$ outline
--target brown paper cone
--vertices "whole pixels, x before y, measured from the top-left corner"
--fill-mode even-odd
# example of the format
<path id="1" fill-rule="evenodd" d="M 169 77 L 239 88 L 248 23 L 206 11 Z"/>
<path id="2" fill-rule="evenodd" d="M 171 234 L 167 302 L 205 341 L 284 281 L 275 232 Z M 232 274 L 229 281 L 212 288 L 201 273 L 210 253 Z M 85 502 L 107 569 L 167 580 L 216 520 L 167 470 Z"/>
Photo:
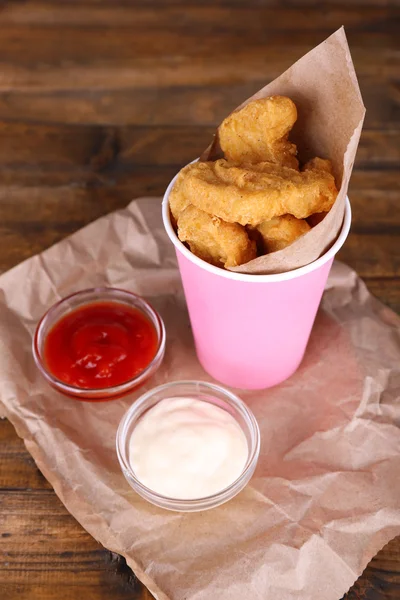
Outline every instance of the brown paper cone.
<path id="1" fill-rule="evenodd" d="M 295 269 L 310 263 L 319 257 L 330 247 L 337 237 L 343 221 L 345 200 L 363 123 L 365 111 L 343 26 L 322 43 L 304 56 L 280 76 L 243 103 L 238 110 L 253 100 L 273 95 L 284 95 L 289 97 L 295 102 L 298 112 L 298 119 L 291 135 L 291 140 L 297 144 L 300 161 L 304 162 L 315 156 L 331 159 L 337 184 L 341 187 L 334 205 L 322 222 L 285 249 L 257 258 L 243 265 L 228 269 L 240 273 L 259 274 L 278 273 Z M 213 160 L 221 156 L 217 134 L 213 143 L 202 155 L 201 160 Z"/>

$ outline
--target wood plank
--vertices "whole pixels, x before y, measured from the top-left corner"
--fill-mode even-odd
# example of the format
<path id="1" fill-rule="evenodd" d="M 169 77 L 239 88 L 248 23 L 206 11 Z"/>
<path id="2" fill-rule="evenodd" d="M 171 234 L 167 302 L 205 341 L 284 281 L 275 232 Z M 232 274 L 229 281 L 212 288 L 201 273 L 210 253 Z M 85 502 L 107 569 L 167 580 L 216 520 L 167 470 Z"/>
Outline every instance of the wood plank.
<path id="1" fill-rule="evenodd" d="M 150 31 L 161 31 L 172 27 L 179 31 L 201 31 L 212 23 L 219 23 L 220 30 L 234 29 L 241 31 L 251 29 L 252 33 L 258 29 L 279 31 L 336 30 L 345 22 L 347 30 L 395 31 L 395 19 L 400 12 L 385 5 L 366 7 L 361 11 L 356 7 L 331 6 L 328 11 L 315 11 L 297 7 L 268 4 L 255 6 L 250 3 L 231 3 L 226 6 L 216 3 L 169 3 L 160 4 L 157 11 L 145 5 L 135 2 L 135 6 L 114 2 L 112 7 L 107 5 L 80 3 L 78 12 L 71 3 L 64 4 L 33 1 L 22 4 L 11 3 L 5 6 L 2 12 L 2 23 L 9 25 L 26 25 L 43 27 L 56 25 L 93 28 L 102 26 L 140 29 L 144 27 Z"/>
<path id="2" fill-rule="evenodd" d="M 184 126 L 129 126 L 111 127 L 97 126 L 28 124 L 21 122 L 0 122 L 0 165 L 22 164 L 26 167 L 31 165 L 88 166 L 104 167 L 114 163 L 125 166 L 149 165 L 166 166 L 179 166 L 192 160 L 204 150 L 212 139 L 215 128 L 198 125 Z M 400 147 L 399 143 L 400 129 L 383 131 L 364 129 L 361 137 L 356 164 L 358 168 L 391 167 L 400 167 Z M 103 157 L 105 148 L 109 154 Z"/>
<path id="3" fill-rule="evenodd" d="M 370 170 L 359 169 L 355 168 L 352 173 L 350 185 L 351 189 L 374 193 L 376 191 L 396 190 L 400 191 L 400 181 L 397 169 L 392 170 L 375 168 Z"/>
<path id="4" fill-rule="evenodd" d="M 386 233 L 394 235 L 400 235 L 400 225 L 399 194 L 398 190 L 378 190 L 360 191 L 351 186 L 349 193 L 352 210 L 352 231 L 362 234 L 369 234 Z"/>
<path id="5" fill-rule="evenodd" d="M 198 7 L 192 8 L 171 9 L 167 7 L 159 11 L 134 9 L 134 21 L 111 27 L 106 22 L 99 26 L 95 24 L 74 26 L 60 21 L 47 26 L 38 19 L 37 23 L 9 23 L 0 30 L 0 49 L 10 64 L 32 65 L 36 63 L 57 64 L 66 60 L 82 62 L 93 56 L 97 60 L 119 60 L 134 59 L 137 53 L 150 57 L 182 55 L 215 59 L 233 52 L 233 59 L 239 49 L 238 36 L 246 36 L 246 52 L 262 50 L 269 53 L 276 47 L 287 48 L 291 45 L 299 57 L 320 43 L 333 31 L 342 26 L 350 13 L 350 21 L 348 31 L 349 42 L 354 51 L 362 54 L 364 63 L 372 49 L 380 50 L 388 57 L 393 55 L 391 49 L 396 48 L 399 11 L 366 9 L 357 13 L 345 10 L 307 13 L 276 8 L 264 14 L 262 10 L 205 8 Z M 358 23 L 353 29 L 351 25 L 351 13 Z M 308 26 L 298 27 L 299 21 Z M 314 19 L 322 21 L 314 26 Z M 290 31 L 290 45 L 287 35 Z M 31 52 L 25 51 L 28 45 Z"/>
<path id="6" fill-rule="evenodd" d="M 172 86 L 199 86 L 229 84 L 244 81 L 252 81 L 258 86 L 255 91 L 279 75 L 312 47 L 288 48 L 276 45 L 270 47 L 260 48 L 255 53 L 244 47 L 238 47 L 233 58 L 228 54 L 220 54 L 217 61 L 214 56 L 206 57 L 164 54 L 154 58 L 141 53 L 129 59 L 113 60 L 96 58 L 88 62 L 66 59 L 55 65 L 38 61 L 28 65 L 6 62 L 4 57 L 1 63 L 0 82 L 0 91 L 5 92 L 25 91 L 30 92 L 57 92 L 65 90 L 77 91 L 84 90 L 117 90 L 145 88 L 155 86 L 162 88 Z M 397 53 L 378 50 L 365 51 L 352 46 L 352 54 L 360 81 L 371 79 L 391 79 L 395 82 L 398 69 Z M 273 58 L 273 53 L 277 53 L 277 57 Z"/>
<path id="7" fill-rule="evenodd" d="M 99 89 L 95 87 L 88 89 L 69 89 L 67 79 L 63 90 L 49 91 L 43 86 L 35 91 L 18 91 L 16 86 L 12 90 L 0 91 L 0 120 L 26 122 L 105 125 L 162 125 L 177 126 L 190 125 L 217 126 L 227 114 L 244 100 L 256 92 L 273 77 L 254 80 L 247 78 L 243 81 L 231 78 L 224 84 L 209 84 L 203 87 L 177 86 L 170 83 L 171 87 L 157 87 L 155 82 L 151 88 L 141 88 L 130 82 L 128 89 Z M 365 104 L 368 108 L 365 125 L 366 129 L 400 129 L 400 93 L 398 85 L 382 78 L 359 79 Z M 101 86 L 106 86 L 106 74 L 102 73 Z M 192 74 L 196 71 L 193 65 Z"/>
<path id="8" fill-rule="evenodd" d="M 0 451 L 0 489 L 17 490 L 51 489 L 50 485 L 43 476 L 26 450 L 22 450 L 16 453 Z"/>
<path id="9" fill-rule="evenodd" d="M 77 571 L 92 571 L 101 570 L 104 564 L 103 549 L 91 536 L 87 534 L 61 503 L 52 490 L 47 491 L 43 490 L 37 492 L 32 490 L 28 493 L 7 490 L 0 492 L 0 502 L 2 518 L 2 534 L 0 538 L 0 551 L 7 553 L 7 566 L 0 562 L 0 582 L 6 578 L 8 570 L 18 571 L 23 561 L 26 568 L 32 571 L 40 572 L 44 562 L 51 558 L 49 570 L 68 570 L 72 567 Z M 27 536 L 35 537 L 35 545 L 26 544 Z M 41 545 L 47 546 L 46 550 L 41 551 Z"/>
<path id="10" fill-rule="evenodd" d="M 122 569 L 111 553 L 104 549 L 75 521 L 52 491 L 46 491 L 25 493 L 0 490 L 0 512 L 2 519 L 0 542 L 0 588 L 2 592 L 2 599 L 14 598 L 13 594 L 19 592 L 18 598 L 33 599 L 35 593 L 40 600 L 58 598 L 62 588 L 62 600 L 74 600 L 84 592 L 88 599 L 116 598 L 144 599 L 151 596 L 142 595 L 142 586 L 133 576 L 129 577 L 129 586 L 126 585 L 127 577 L 123 578 L 117 573 Z"/>
<path id="11" fill-rule="evenodd" d="M 120 581 L 108 583 L 105 576 L 100 573 L 89 573 L 89 582 L 82 582 L 79 576 L 72 570 L 66 577 L 61 578 L 58 573 L 50 573 L 42 572 L 39 581 L 33 582 L 32 572 L 21 571 L 22 573 L 10 573 L 10 578 L 2 584 L 2 600 L 78 600 L 150 600 L 154 597 L 138 583 L 135 591 L 131 587 Z M 113 574 L 113 579 L 118 577 Z"/>
<path id="12" fill-rule="evenodd" d="M 335 14 L 334 10 L 312 12 L 303 10 L 269 8 L 275 17 L 267 13 L 265 17 L 251 9 L 234 10 L 229 8 L 223 18 L 217 13 L 212 17 L 209 7 L 200 8 L 203 20 L 195 13 L 192 18 L 187 7 L 181 9 L 182 15 L 176 14 L 177 10 L 148 10 L 132 9 L 134 17 L 131 25 L 111 28 L 108 22 L 102 27 L 93 25 L 73 27 L 62 22 L 65 9 L 80 20 L 83 12 L 61 5 L 60 24 L 42 25 L 42 16 L 38 15 L 39 26 L 10 24 L 0 30 L 1 71 L 0 76 L 0 90 L 5 91 L 43 91 L 141 88 L 155 86 L 160 87 L 174 85 L 195 86 L 253 80 L 264 84 L 278 75 L 344 23 L 351 13 L 360 24 L 353 30 L 348 28 L 347 33 L 359 79 L 370 77 L 397 78 L 399 63 L 397 30 L 399 26 L 400 10 L 393 12 L 387 9 L 355 11 L 342 9 L 337 16 L 337 23 L 322 30 L 314 26 L 316 17 L 324 22 Z M 304 21 L 311 29 L 299 29 L 299 21 Z M 7 16 L 7 9 L 2 9 L 2 23 Z M 238 44 L 238 37 L 246 40 L 246 44 Z M 24 2 L 22 15 L 28 14 Z M 9 4 L 9 11 L 19 5 Z M 111 14 L 116 15 L 119 11 L 112 8 Z M 289 45 L 287 41 L 288 30 L 291 38 Z M 252 31 L 252 36 L 246 37 L 248 31 Z"/>
<path id="13" fill-rule="evenodd" d="M 152 166 L 120 172 L 116 170 L 105 175 L 93 173 L 83 170 L 71 170 L 48 172 L 35 170 L 13 169 L 2 173 L 0 189 L 0 207 L 2 215 L 1 223 L 23 237 L 25 232 L 30 229 L 38 235 L 52 225 L 60 232 L 58 238 L 111 211 L 125 206 L 135 197 L 161 195 L 170 181 L 177 171 L 176 167 L 157 169 Z M 2 251 L 6 249 L 6 243 L 2 239 Z M 37 239 L 38 248 L 42 247 L 39 239 Z M 19 251 L 15 248 L 16 256 Z"/>
<path id="14" fill-rule="evenodd" d="M 351 590 L 344 596 L 343 600 L 397 600 L 400 596 L 400 576 L 398 566 L 400 559 L 400 536 L 390 542 L 374 557 L 362 576 L 357 581 Z"/>
<path id="15" fill-rule="evenodd" d="M 392 279 L 388 278 L 367 278 L 365 281 L 370 292 L 382 302 L 400 315 L 400 279 L 396 278 Z"/>
<path id="16" fill-rule="evenodd" d="M 356 165 L 359 169 L 366 168 L 372 168 L 376 166 L 387 166 L 399 168 L 400 163 L 400 130 L 391 130 L 385 131 L 369 130 L 365 128 L 362 133 L 356 159 Z"/>
<path id="17" fill-rule="evenodd" d="M 232 61 L 243 53 L 237 40 L 248 28 L 228 29 L 221 23 L 211 21 L 193 30 L 175 16 L 175 21 L 173 25 L 167 23 L 161 28 L 157 27 L 152 31 L 147 27 L 130 28 L 118 27 L 70 28 L 62 24 L 49 27 L 11 24 L 0 30 L 0 56 L 7 56 L 7 63 L 29 66 L 42 62 L 49 65 L 57 65 L 66 61 L 78 62 L 86 62 L 91 58 L 97 61 L 122 61 L 135 59 L 137 54 L 155 60 L 162 56 L 175 57 L 179 56 L 198 57 L 212 61 L 229 56 Z M 323 41 L 328 32 L 315 30 L 305 31 L 296 30 L 291 33 L 291 44 L 289 45 L 286 33 L 262 26 L 253 27 L 257 21 L 256 13 L 248 12 L 252 23 L 251 36 L 246 37 L 246 55 L 263 52 L 266 59 L 276 55 L 276 47 L 281 48 L 287 58 L 292 57 L 289 64 Z M 366 60 L 369 55 L 373 60 L 372 65 L 382 64 L 384 58 L 388 60 L 392 55 L 391 48 L 395 47 L 397 42 L 395 32 L 362 32 L 354 31 L 351 36 L 352 52 L 359 53 L 363 48 L 363 64 L 366 71 L 362 74 L 372 74 Z M 158 23 L 163 21 L 164 11 L 157 11 Z M 379 50 L 382 56 L 377 56 Z"/>
<path id="18" fill-rule="evenodd" d="M 386 572 L 390 572 L 394 573 L 396 570 L 396 565 L 400 559 L 400 537 L 397 538 L 388 543 L 377 556 L 373 558 L 371 562 L 371 566 L 374 570 Z M 400 584 L 400 573 L 397 572 L 397 580 Z"/>
<path id="19" fill-rule="evenodd" d="M 187 6 L 196 6 L 200 4 L 207 7 L 224 6 L 233 7 L 237 6 L 242 7 L 243 0 L 201 0 L 201 4 L 199 0 L 169 0 L 168 5 L 172 7 Z M 353 6 L 357 8 L 370 6 L 381 7 L 389 7 L 398 8 L 398 0 L 347 0 L 346 6 Z M 286 7 L 306 8 L 320 8 L 321 4 L 319 0 L 283 0 Z M 282 7 L 282 0 L 246 0 L 246 5 L 252 8 L 265 7 Z M 96 7 L 109 6 L 109 0 L 68 0 L 68 4 L 89 7 Z M 113 0 L 113 5 L 128 8 L 132 5 L 132 0 Z M 41 4 L 50 8 L 60 3 L 59 0 L 41 0 Z M 343 0 L 329 0 L 326 7 L 331 8 L 336 6 L 343 7 Z M 155 8 L 161 8 L 165 7 L 165 0 L 151 0 L 151 5 Z M 135 6 L 144 8 L 148 7 L 149 0 L 135 0 Z M 23 0 L 24 4 L 29 5 L 35 5 L 39 3 L 35 0 Z"/>
<path id="20" fill-rule="evenodd" d="M 10 490 L 51 489 L 50 485 L 38 469 L 33 459 L 27 451 L 23 442 L 17 435 L 13 427 L 9 421 L 5 419 L 0 421 L 0 490 Z M 0 535 L 4 529 L 1 527 Z"/>
<path id="21" fill-rule="evenodd" d="M 39 164 L 76 165 L 87 165 L 99 146 L 107 135 L 107 128 L 91 126 L 84 128 L 80 126 L 46 126 L 23 123 L 25 122 L 13 123 L 2 122 L 0 126 L 0 162 L 2 166 L 14 163 L 26 166 Z"/>
<path id="22" fill-rule="evenodd" d="M 360 277 L 365 278 L 387 277 L 391 278 L 400 277 L 400 238 L 398 234 L 391 236 L 390 232 L 379 234 L 356 233 L 354 227 L 345 244 L 337 257 L 357 271 Z"/>

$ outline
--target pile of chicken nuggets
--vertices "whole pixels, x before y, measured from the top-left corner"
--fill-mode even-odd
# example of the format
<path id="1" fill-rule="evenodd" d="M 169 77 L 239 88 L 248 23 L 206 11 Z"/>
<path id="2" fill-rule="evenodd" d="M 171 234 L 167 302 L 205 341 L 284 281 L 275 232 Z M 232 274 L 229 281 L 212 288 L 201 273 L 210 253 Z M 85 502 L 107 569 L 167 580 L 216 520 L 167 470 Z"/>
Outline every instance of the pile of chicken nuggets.
<path id="1" fill-rule="evenodd" d="M 223 121 L 218 130 L 218 138 L 224 157 L 215 161 L 197 162 L 190 164 L 181 170 L 169 197 L 171 215 L 180 240 L 188 245 L 192 253 L 211 264 L 223 268 L 238 266 L 264 254 L 281 250 L 309 231 L 312 225 L 325 215 L 335 202 L 337 191 L 330 161 L 316 157 L 306 163 L 300 168 L 295 144 L 289 141 L 288 136 L 297 118 L 297 108 L 290 98 L 282 96 L 272 96 L 253 101 L 240 110 L 234 112 Z"/>

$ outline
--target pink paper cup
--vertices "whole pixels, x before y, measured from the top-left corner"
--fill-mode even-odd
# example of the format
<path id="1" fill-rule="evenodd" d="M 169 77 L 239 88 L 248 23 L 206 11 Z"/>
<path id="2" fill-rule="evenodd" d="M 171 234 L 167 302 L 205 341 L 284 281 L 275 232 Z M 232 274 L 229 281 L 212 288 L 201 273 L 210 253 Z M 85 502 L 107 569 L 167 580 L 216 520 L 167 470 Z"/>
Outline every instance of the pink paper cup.
<path id="1" fill-rule="evenodd" d="M 230 272 L 213 266 L 195 256 L 178 238 L 171 223 L 168 199 L 175 177 L 166 190 L 162 205 L 163 222 L 167 233 L 175 248 L 190 318 L 198 358 L 205 371 L 216 380 L 228 386 L 243 389 L 263 389 L 277 385 L 291 376 L 297 369 L 302 361 L 334 257 L 346 240 L 351 225 L 351 208 L 347 197 L 343 225 L 338 239 L 324 255 L 310 264 L 287 273 L 264 275 L 253 275 Z"/>

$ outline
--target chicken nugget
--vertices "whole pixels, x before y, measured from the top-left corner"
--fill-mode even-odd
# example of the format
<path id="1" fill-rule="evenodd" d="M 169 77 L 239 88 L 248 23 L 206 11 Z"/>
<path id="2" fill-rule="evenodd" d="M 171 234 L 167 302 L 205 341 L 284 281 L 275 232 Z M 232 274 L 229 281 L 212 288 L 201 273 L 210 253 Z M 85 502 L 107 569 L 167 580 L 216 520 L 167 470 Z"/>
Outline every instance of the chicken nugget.
<path id="1" fill-rule="evenodd" d="M 324 159 L 316 157 L 306 162 L 302 170 L 305 171 L 309 170 L 324 171 L 329 173 L 333 175 L 332 162 L 328 159 Z"/>
<path id="2" fill-rule="evenodd" d="M 328 159 L 324 159 L 316 157 L 306 162 L 302 169 L 304 171 L 310 170 L 319 171 L 324 171 L 329 173 L 333 175 L 333 169 L 331 161 Z M 312 227 L 314 227 L 320 223 L 326 216 L 327 212 L 318 212 L 309 216 L 307 219 L 308 224 Z"/>
<path id="3" fill-rule="evenodd" d="M 176 227 L 177 221 L 180 213 L 190 204 L 190 200 L 186 197 L 182 191 L 182 187 L 181 183 L 185 176 L 186 172 L 191 165 L 186 165 L 179 173 L 171 191 L 169 197 L 169 205 L 173 223 L 174 227 Z"/>
<path id="4" fill-rule="evenodd" d="M 181 212 L 178 218 L 178 236 L 181 241 L 188 243 L 192 253 L 209 263 L 219 267 L 228 267 L 237 266 L 256 258 L 257 254 L 255 242 L 250 240 L 244 227 L 235 223 L 228 223 L 193 206 L 189 205 L 186 209 Z"/>
<path id="5" fill-rule="evenodd" d="M 302 219 L 297 219 L 291 215 L 283 215 L 261 223 L 256 227 L 257 231 L 261 234 L 265 253 L 275 252 L 288 246 L 301 236 L 306 233 L 311 229 L 307 222 Z"/>
<path id="6" fill-rule="evenodd" d="M 282 96 L 272 96 L 251 102 L 241 109 L 232 113 L 223 121 L 218 130 L 219 143 L 226 159 L 240 164 L 245 163 L 253 164 L 266 161 L 284 165 L 293 168 L 298 169 L 297 152 L 296 145 L 288 141 L 288 135 L 297 119 L 297 110 L 295 105 L 289 98 Z"/>
<path id="7" fill-rule="evenodd" d="M 228 222 L 256 226 L 275 217 L 290 214 L 299 219 L 303 219 L 316 212 L 328 212 L 332 206 L 337 195 L 334 177 L 325 171 L 309 170 L 302 172 L 286 167 L 267 162 L 240 167 L 230 163 L 223 159 L 213 162 L 193 163 L 187 171 L 181 181 L 181 193 L 195 206 Z"/>

